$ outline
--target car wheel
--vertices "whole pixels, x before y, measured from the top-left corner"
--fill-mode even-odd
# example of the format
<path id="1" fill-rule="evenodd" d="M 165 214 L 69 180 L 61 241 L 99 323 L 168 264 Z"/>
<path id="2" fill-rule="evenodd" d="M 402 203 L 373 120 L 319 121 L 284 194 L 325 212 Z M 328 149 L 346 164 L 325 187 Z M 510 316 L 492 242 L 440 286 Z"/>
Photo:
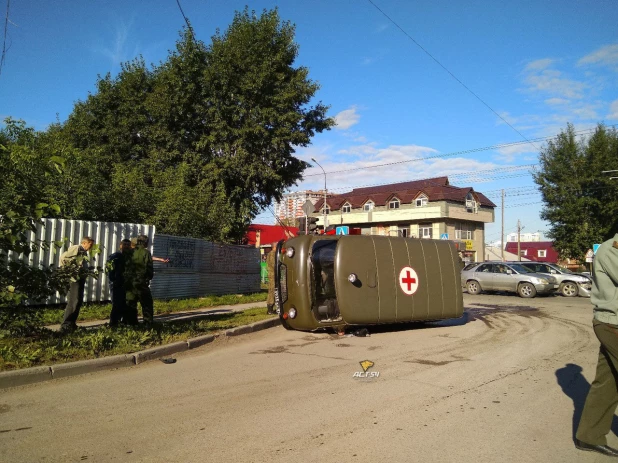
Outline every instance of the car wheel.
<path id="1" fill-rule="evenodd" d="M 532 298 L 536 296 L 536 289 L 533 284 L 527 283 L 523 283 L 519 285 L 518 289 L 518 293 L 520 297 L 525 298 Z"/>
<path id="2" fill-rule="evenodd" d="M 481 290 L 480 285 L 476 280 L 471 280 L 467 282 L 466 288 L 468 293 L 472 295 L 480 294 Z"/>
<path id="3" fill-rule="evenodd" d="M 565 282 L 561 284 L 560 289 L 559 289 L 562 294 L 563 295 L 567 297 L 574 297 L 578 295 L 578 288 L 576 284 L 572 282 Z"/>

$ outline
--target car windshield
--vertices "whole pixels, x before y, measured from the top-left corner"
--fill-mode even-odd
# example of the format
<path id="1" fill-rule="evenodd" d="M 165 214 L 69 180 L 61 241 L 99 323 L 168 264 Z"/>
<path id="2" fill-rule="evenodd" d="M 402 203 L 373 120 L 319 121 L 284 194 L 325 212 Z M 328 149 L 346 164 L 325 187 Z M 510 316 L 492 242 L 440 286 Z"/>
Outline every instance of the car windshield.
<path id="1" fill-rule="evenodd" d="M 573 273 L 572 271 L 566 268 L 559 266 L 551 266 L 551 267 L 556 269 L 563 273 L 565 273 L 569 274 Z"/>
<path id="2" fill-rule="evenodd" d="M 531 270 L 519 264 L 511 264 L 510 266 L 511 268 L 519 273 L 525 274 L 526 273 L 533 273 Z"/>

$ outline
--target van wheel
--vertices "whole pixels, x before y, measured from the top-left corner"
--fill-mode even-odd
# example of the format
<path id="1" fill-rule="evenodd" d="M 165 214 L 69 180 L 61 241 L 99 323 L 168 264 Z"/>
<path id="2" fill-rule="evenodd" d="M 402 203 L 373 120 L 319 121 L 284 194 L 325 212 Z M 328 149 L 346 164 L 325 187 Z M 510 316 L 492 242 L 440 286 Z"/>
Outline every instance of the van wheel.
<path id="1" fill-rule="evenodd" d="M 518 293 L 520 297 L 525 298 L 532 298 L 536 296 L 536 289 L 532 284 L 528 283 L 523 283 L 519 285 L 518 289 Z"/>
<path id="2" fill-rule="evenodd" d="M 576 284 L 572 282 L 563 282 L 560 287 L 559 290 L 563 296 L 570 297 L 574 297 L 578 295 L 578 288 Z"/>
<path id="3" fill-rule="evenodd" d="M 472 295 L 480 294 L 481 290 L 480 285 L 476 280 L 471 280 L 467 282 L 466 288 L 468 293 Z"/>

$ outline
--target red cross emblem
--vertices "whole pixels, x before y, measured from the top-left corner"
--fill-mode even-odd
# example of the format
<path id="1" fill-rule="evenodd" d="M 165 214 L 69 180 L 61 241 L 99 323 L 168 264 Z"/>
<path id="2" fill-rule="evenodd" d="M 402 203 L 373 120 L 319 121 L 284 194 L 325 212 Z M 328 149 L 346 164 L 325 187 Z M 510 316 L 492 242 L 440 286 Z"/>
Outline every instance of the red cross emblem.
<path id="1" fill-rule="evenodd" d="M 399 275 L 399 284 L 402 291 L 407 295 L 413 295 L 417 290 L 419 285 L 418 280 L 418 276 L 416 272 L 410 267 L 403 267 Z"/>

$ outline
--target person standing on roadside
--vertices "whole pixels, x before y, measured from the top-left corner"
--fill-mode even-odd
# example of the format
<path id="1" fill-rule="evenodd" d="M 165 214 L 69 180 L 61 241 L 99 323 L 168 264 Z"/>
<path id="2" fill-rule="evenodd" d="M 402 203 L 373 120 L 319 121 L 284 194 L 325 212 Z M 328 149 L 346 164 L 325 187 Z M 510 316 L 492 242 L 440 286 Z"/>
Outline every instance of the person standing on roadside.
<path id="1" fill-rule="evenodd" d="M 148 244 L 148 237 L 144 235 L 139 235 L 136 240 L 136 246 L 127 262 L 125 273 L 126 303 L 127 323 L 135 325 L 138 323 L 138 315 L 137 304 L 140 303 L 144 322 L 151 323 L 154 321 L 154 311 L 152 295 L 149 286 L 154 274 L 153 262 L 151 254 L 147 248 Z"/>
<path id="2" fill-rule="evenodd" d="M 587 451 L 593 451 L 609 456 L 618 457 L 618 450 L 607 445 L 606 436 L 610 430 L 618 402 L 618 233 L 613 238 L 601 244 L 595 256 L 591 302 L 594 306 L 593 329 L 600 343 L 600 348 L 595 378 L 588 393 L 576 434 L 575 443 L 576 448 Z"/>
<path id="3" fill-rule="evenodd" d="M 85 284 L 89 268 L 88 259 L 88 252 L 95 241 L 90 237 L 82 237 L 81 244 L 70 246 L 67 251 L 61 254 L 60 261 L 60 267 L 66 267 L 70 265 L 75 265 L 78 272 L 76 276 L 72 277 L 67 295 L 67 303 L 64 314 L 61 330 L 65 332 L 71 332 L 75 330 L 77 326 L 76 322 L 78 318 L 81 307 L 83 303 Z"/>
<path id="4" fill-rule="evenodd" d="M 271 250 L 268 254 L 266 259 L 267 267 L 268 285 L 267 308 L 267 314 L 275 314 L 276 312 L 274 308 L 275 300 L 275 274 L 276 256 L 277 242 L 273 242 L 271 246 Z"/>
<path id="5" fill-rule="evenodd" d="M 110 286 L 112 305 L 112 309 L 110 315 L 110 327 L 117 327 L 122 320 L 126 317 L 126 295 L 124 279 L 124 274 L 127 260 L 131 259 L 132 254 L 131 241 L 128 239 L 122 239 L 119 251 L 110 255 L 107 260 L 106 268 L 110 282 Z"/>

